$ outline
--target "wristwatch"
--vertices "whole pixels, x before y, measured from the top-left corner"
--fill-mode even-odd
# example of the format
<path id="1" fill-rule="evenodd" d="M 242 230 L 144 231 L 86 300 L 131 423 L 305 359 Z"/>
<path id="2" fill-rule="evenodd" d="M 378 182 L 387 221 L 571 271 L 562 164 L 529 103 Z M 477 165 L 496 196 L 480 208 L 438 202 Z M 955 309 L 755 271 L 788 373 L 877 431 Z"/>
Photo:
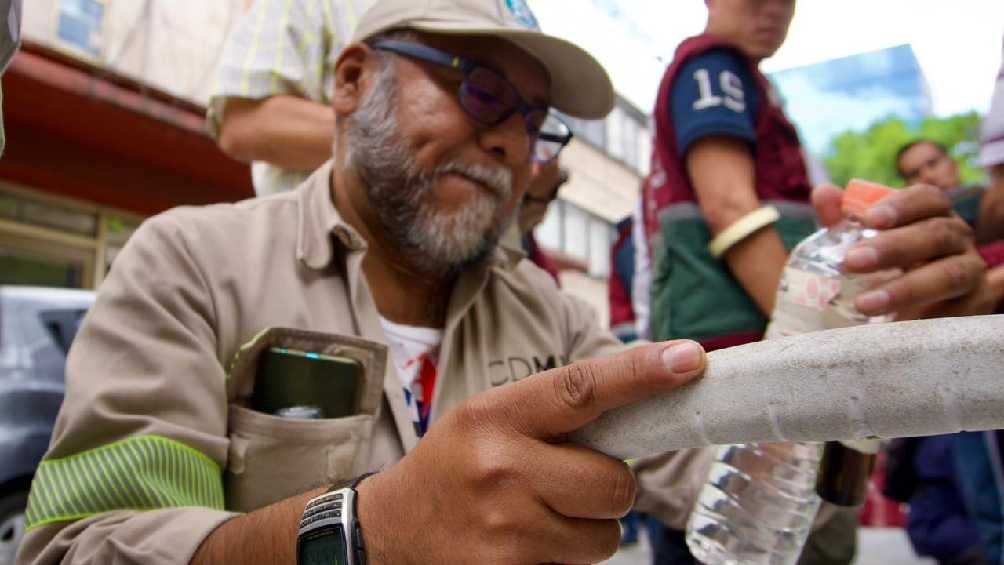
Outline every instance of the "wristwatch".
<path id="1" fill-rule="evenodd" d="M 297 542 L 297 565 L 366 565 L 366 554 L 360 525 L 356 517 L 357 485 L 373 473 L 369 473 L 343 483 L 335 485 L 325 493 L 310 500 L 307 504 L 300 521 Z"/>

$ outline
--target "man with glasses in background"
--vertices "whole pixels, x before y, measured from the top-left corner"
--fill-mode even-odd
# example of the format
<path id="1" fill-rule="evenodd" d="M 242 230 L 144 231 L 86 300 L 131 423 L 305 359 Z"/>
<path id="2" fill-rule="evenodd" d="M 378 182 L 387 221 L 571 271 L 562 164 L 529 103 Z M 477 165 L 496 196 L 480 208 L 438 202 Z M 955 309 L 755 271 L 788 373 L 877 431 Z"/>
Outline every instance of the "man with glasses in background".
<path id="1" fill-rule="evenodd" d="M 544 220 L 553 202 L 557 199 L 559 190 L 569 179 L 569 172 L 558 164 L 557 158 L 548 163 L 535 164 L 530 183 L 517 211 L 516 218 L 502 243 L 514 249 L 523 249 L 529 260 L 549 274 L 560 285 L 560 266 L 537 242 L 534 231 Z"/>

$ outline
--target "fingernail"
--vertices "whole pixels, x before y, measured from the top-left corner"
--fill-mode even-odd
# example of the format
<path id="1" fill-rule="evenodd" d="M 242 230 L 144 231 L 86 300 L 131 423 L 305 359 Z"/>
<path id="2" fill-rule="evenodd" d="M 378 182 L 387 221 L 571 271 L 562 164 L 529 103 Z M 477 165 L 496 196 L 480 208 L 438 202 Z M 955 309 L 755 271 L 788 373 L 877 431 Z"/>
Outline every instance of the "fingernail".
<path id="1" fill-rule="evenodd" d="M 684 341 L 673 345 L 664 350 L 662 354 L 663 360 L 667 367 L 674 373 L 678 374 L 691 372 L 699 368 L 702 360 L 702 349 L 697 343 L 690 341 Z"/>
<path id="2" fill-rule="evenodd" d="M 888 292 L 884 290 L 878 290 L 865 293 L 859 296 L 856 301 L 856 307 L 863 312 L 884 312 L 889 306 L 891 298 Z"/>
<path id="3" fill-rule="evenodd" d="M 880 228 L 886 228 L 894 226 L 896 221 L 897 215 L 896 211 L 893 207 L 886 205 L 877 205 L 870 208 L 865 211 L 865 220 L 869 225 Z"/>
<path id="4" fill-rule="evenodd" d="M 878 254 L 876 249 L 870 246 L 859 246 L 848 251 L 845 258 L 845 265 L 853 269 L 869 269 L 875 267 L 878 263 Z"/>

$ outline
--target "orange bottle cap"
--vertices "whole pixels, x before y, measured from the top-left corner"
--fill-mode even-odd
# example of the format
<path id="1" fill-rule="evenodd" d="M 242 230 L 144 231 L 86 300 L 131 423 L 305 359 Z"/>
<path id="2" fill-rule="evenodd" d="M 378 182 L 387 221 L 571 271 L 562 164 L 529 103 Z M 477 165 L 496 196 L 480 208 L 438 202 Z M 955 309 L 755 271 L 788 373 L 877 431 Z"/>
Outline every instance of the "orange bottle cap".
<path id="1" fill-rule="evenodd" d="M 842 208 L 845 214 L 859 216 L 863 215 L 865 210 L 894 192 L 894 189 L 880 184 L 858 179 L 852 179 L 848 184 L 844 192 L 842 202 Z"/>

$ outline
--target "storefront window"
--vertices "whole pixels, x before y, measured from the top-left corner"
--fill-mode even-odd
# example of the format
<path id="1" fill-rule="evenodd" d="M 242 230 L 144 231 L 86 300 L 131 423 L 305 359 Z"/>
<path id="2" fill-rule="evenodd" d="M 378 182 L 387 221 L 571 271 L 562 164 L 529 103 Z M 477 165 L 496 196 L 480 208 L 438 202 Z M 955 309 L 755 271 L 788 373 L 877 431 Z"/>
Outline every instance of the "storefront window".
<path id="1" fill-rule="evenodd" d="M 45 202 L 32 200 L 9 194 L 0 193 L 0 217 L 25 224 L 54 229 L 64 232 L 87 237 L 93 237 L 97 235 L 97 219 L 95 214 L 91 212 L 86 212 Z"/>
<path id="2" fill-rule="evenodd" d="M 93 277 L 93 256 L 87 250 L 68 247 L 28 238 L 5 235 L 0 238 L 0 285 L 21 285 L 72 288 L 88 288 L 92 284 L 89 278 Z"/>
<path id="3" fill-rule="evenodd" d="M 124 214 L 107 212 L 55 198 L 42 196 L 30 190 L 0 184 L 0 285 L 23 285 L 74 288 L 94 288 L 99 285 L 115 257 L 138 226 L 141 219 Z"/>
<path id="4" fill-rule="evenodd" d="M 107 272 L 115 258 L 138 227 L 138 224 L 129 221 L 117 216 L 111 215 L 104 216 L 106 249 L 105 258 L 105 271 Z"/>

